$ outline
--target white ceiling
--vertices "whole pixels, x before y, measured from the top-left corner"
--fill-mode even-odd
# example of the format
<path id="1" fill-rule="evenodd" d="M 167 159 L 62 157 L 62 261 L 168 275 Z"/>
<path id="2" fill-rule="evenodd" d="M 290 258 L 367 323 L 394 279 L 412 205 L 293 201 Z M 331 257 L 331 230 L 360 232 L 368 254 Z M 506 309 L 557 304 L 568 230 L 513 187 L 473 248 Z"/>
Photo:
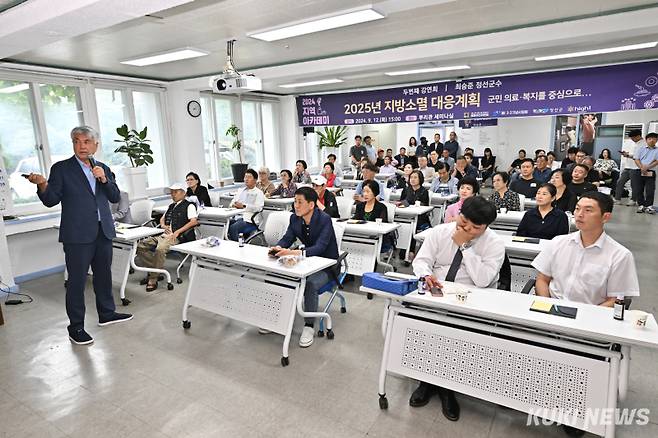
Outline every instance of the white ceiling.
<path id="1" fill-rule="evenodd" d="M 347 0 L 225 0 L 221 1 L 198 0 L 120 23 L 97 24 L 96 29 L 79 35 L 67 36 L 48 44 L 7 54 L 9 61 L 164 80 L 204 77 L 186 81 L 192 89 L 207 87 L 207 76 L 220 72 L 224 63 L 226 39 L 237 38 L 235 65 L 244 72 L 253 72 L 263 79 L 265 91 L 284 94 L 358 88 L 454 78 L 455 72 L 396 77 L 384 76 L 384 71 L 467 63 L 474 68 L 458 75 L 476 76 L 653 58 L 658 58 L 658 49 L 539 63 L 534 61 L 534 56 L 658 40 L 658 3 L 639 0 L 550 0 L 375 0 L 371 2 L 374 8 L 386 14 L 386 18 L 372 22 L 273 42 L 265 42 L 246 37 L 248 33 L 306 19 L 367 5 Z M 188 46 L 210 51 L 211 56 L 147 67 L 136 67 L 120 64 L 119 60 Z M 309 88 L 283 89 L 277 85 L 332 77 L 344 79 L 344 83 Z M 18 7 L 0 14 L 0 29 L 4 16 Z M 6 40 L 0 33 L 0 49 Z"/>

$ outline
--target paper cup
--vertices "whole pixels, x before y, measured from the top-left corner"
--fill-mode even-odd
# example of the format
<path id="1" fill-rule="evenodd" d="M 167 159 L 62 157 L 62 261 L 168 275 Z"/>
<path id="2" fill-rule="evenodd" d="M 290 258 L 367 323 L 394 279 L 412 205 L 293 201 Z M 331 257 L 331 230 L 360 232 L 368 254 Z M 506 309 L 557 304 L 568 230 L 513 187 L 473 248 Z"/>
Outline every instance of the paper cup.
<path id="1" fill-rule="evenodd" d="M 640 328 L 644 328 L 646 325 L 649 313 L 639 310 L 631 310 L 626 313 L 631 317 L 631 320 L 636 327 Z"/>
<path id="2" fill-rule="evenodd" d="M 416 207 L 420 207 L 421 206 L 421 202 L 420 201 L 416 201 L 415 204 Z"/>
<path id="3" fill-rule="evenodd" d="M 500 213 L 502 214 L 506 214 L 507 212 L 507 208 L 500 208 Z"/>
<path id="4" fill-rule="evenodd" d="M 382 218 L 376 218 L 375 222 L 377 223 L 375 224 L 381 225 L 383 221 Z"/>

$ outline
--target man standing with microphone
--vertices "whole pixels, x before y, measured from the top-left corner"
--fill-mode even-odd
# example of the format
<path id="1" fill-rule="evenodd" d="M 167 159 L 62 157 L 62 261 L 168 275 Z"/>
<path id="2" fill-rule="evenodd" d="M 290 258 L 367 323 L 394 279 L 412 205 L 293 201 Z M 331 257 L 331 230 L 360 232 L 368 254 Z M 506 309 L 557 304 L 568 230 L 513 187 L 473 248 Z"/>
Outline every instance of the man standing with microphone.
<path id="1" fill-rule="evenodd" d="M 96 304 L 99 320 L 98 325 L 103 326 L 126 321 L 132 319 L 132 315 L 117 313 L 112 293 L 111 265 L 112 261 L 112 240 L 116 235 L 109 204 L 120 201 L 120 192 L 107 165 L 94 161 L 93 155 L 98 147 L 98 134 L 92 127 L 83 126 L 75 128 L 70 132 L 75 156 L 53 164 L 48 181 L 40 174 L 30 174 L 28 180 L 38 186 L 37 195 L 45 206 L 52 207 L 62 202 L 59 241 L 63 243 L 68 279 L 66 290 L 66 309 L 70 322 L 68 327 L 69 337 L 73 343 L 81 345 L 91 344 L 94 340 L 84 329 L 85 305 L 84 293 L 87 273 L 91 265 L 93 276 L 93 285 L 96 296 Z"/>

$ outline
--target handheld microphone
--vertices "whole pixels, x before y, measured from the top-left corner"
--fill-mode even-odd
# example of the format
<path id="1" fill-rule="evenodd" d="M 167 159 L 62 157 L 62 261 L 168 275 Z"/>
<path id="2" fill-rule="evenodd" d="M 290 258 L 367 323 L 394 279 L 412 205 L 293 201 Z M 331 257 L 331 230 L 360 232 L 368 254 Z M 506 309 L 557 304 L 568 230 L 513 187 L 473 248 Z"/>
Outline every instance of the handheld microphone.
<path id="1" fill-rule="evenodd" d="M 89 163 L 92 169 L 97 166 L 97 164 L 92 154 L 88 156 Z M 99 180 L 101 179 L 97 177 L 96 179 Z"/>

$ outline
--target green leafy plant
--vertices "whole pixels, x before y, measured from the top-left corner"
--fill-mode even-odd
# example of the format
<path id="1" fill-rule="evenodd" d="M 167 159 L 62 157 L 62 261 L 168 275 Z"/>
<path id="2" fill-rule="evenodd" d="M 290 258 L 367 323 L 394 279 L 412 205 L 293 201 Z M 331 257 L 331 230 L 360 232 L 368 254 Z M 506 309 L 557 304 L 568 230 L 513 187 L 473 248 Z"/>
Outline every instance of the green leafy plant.
<path id="1" fill-rule="evenodd" d="M 115 150 L 115 152 L 124 153 L 129 157 L 132 167 L 147 166 L 155 161 L 152 156 L 153 152 L 149 144 L 147 144 L 151 141 L 146 138 L 147 134 L 147 127 L 144 127 L 142 131 L 129 130 L 126 124 L 124 124 L 116 129 L 117 134 L 122 138 L 114 141 L 118 143 L 122 143 L 122 145 Z"/>
<path id="2" fill-rule="evenodd" d="M 234 138 L 232 143 L 231 148 L 238 151 L 238 155 L 241 163 L 242 163 L 242 156 L 240 152 L 241 146 L 241 141 L 239 138 L 240 129 L 236 125 L 232 124 L 227 130 L 225 135 L 229 136 Z"/>
<path id="3" fill-rule="evenodd" d="M 320 138 L 318 145 L 319 148 L 329 147 L 336 148 L 341 146 L 345 144 L 348 138 L 344 136 L 347 131 L 347 126 L 336 126 L 334 127 L 325 127 L 323 131 L 318 132 L 318 135 Z"/>

